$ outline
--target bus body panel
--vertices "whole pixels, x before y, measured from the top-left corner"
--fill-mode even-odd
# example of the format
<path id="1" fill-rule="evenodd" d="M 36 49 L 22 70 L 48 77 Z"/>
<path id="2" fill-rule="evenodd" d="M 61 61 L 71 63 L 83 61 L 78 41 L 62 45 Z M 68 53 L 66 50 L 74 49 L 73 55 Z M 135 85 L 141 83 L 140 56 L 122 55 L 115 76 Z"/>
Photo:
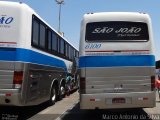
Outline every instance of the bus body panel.
<path id="1" fill-rule="evenodd" d="M 17 4 L 8 5 L 8 2 L 5 2 L 1 1 L 0 4 L 1 4 L 0 13 L 0 32 L 1 36 L 0 43 L 0 47 L 6 47 L 13 48 L 17 47 L 18 42 L 21 38 L 20 34 L 21 30 L 20 32 L 20 27 L 22 22 L 21 21 L 22 15 L 21 11 L 22 7 L 17 5 Z"/>
<path id="2" fill-rule="evenodd" d="M 0 62 L 1 66 L 2 65 L 0 73 L 1 73 L 0 78 L 1 85 L 0 86 L 0 99 L 1 97 L 0 104 L 3 105 L 14 105 L 18 106 L 35 105 L 39 104 L 45 101 L 49 100 L 50 96 L 50 91 L 52 84 L 53 80 L 55 80 L 55 79 L 60 82 L 57 84 L 60 84 L 61 79 L 66 77 L 65 70 L 62 68 L 46 66 L 36 64 L 19 62 Z M 23 81 L 21 86 L 20 84 L 20 89 L 18 85 L 13 84 L 14 71 L 23 71 Z M 12 70 L 11 66 L 8 65 L 15 64 L 14 65 L 15 69 Z M 9 70 L 2 70 L 2 69 L 3 65 L 5 69 L 7 68 Z M 11 102 L 6 102 L 8 100 Z"/>

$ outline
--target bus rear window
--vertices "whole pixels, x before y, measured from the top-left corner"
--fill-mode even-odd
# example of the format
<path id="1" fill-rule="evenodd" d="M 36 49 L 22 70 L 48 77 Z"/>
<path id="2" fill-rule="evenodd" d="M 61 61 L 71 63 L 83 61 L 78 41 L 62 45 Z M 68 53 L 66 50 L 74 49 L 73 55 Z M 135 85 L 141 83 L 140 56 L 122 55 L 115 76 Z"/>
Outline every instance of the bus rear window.
<path id="1" fill-rule="evenodd" d="M 134 42 L 139 41 L 144 42 L 149 40 L 148 27 L 146 23 L 141 22 L 137 22 L 119 21 L 112 21 L 108 22 L 98 22 L 88 23 L 86 26 L 86 32 L 85 39 L 86 41 L 99 42 L 122 42 Z"/>

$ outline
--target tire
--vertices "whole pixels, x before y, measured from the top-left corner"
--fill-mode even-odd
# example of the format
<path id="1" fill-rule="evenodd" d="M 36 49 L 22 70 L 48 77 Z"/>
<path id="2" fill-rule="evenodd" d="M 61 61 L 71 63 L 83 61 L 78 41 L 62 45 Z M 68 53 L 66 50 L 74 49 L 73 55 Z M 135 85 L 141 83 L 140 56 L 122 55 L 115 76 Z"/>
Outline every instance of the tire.
<path id="1" fill-rule="evenodd" d="M 70 90 L 68 84 L 68 82 L 65 86 L 65 95 L 69 96 L 70 94 Z"/>
<path id="2" fill-rule="evenodd" d="M 51 105 L 55 104 L 55 103 L 57 99 L 57 91 L 55 85 L 53 85 L 51 91 L 49 103 Z"/>
<path id="3" fill-rule="evenodd" d="M 65 94 L 65 86 L 61 85 L 60 87 L 58 100 L 62 100 L 64 98 Z"/>

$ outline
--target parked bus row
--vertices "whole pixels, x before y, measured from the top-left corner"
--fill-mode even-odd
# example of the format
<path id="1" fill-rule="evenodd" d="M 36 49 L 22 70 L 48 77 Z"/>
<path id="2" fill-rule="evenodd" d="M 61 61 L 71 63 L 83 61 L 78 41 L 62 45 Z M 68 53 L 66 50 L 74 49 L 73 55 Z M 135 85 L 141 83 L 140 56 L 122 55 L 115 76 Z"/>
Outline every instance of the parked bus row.
<path id="1" fill-rule="evenodd" d="M 155 107 L 155 59 L 153 47 L 153 37 L 151 19 L 149 15 L 144 13 L 118 12 L 110 12 L 85 14 L 81 23 L 80 46 L 79 51 L 62 36 L 42 19 L 34 10 L 25 4 L 12 2 L 2 2 L 1 0 L 0 5 L 1 10 L 0 13 L 0 78 L 0 105 L 11 105 L 20 106 L 37 105 L 46 101 L 53 104 L 58 99 L 62 99 L 65 94 L 68 94 L 68 90 L 77 89 L 80 83 L 80 109 L 100 109 L 123 108 L 134 108 Z M 67 80 L 71 78 L 71 84 L 69 87 Z"/>

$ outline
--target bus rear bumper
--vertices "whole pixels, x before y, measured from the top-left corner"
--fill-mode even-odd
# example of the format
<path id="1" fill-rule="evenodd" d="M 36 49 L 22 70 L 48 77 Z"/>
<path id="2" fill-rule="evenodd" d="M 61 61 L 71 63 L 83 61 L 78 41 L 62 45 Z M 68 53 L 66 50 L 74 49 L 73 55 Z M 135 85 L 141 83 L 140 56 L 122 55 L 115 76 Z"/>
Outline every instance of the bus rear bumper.
<path id="1" fill-rule="evenodd" d="M 3 106 L 22 106 L 21 97 L 20 90 L 18 89 L 0 89 L 0 105 Z"/>
<path id="2" fill-rule="evenodd" d="M 80 109 L 108 109 L 125 108 L 150 108 L 155 107 L 156 103 L 155 102 L 156 96 L 154 91 L 150 92 L 146 92 L 136 93 L 113 93 L 95 94 L 81 94 L 80 97 Z"/>

